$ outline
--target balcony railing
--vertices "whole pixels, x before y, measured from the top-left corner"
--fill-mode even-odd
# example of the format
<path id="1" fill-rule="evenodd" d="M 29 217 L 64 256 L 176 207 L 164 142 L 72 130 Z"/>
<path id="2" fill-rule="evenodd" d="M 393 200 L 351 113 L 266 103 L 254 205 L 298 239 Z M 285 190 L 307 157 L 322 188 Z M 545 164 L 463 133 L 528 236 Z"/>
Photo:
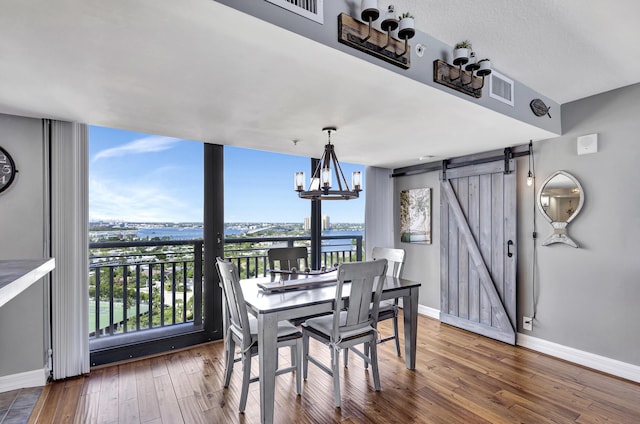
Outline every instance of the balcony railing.
<path id="1" fill-rule="evenodd" d="M 203 240 L 190 240 L 184 241 L 120 242 L 90 243 L 89 294 L 90 299 L 89 320 L 90 337 L 99 337 L 191 322 L 195 325 L 202 324 L 202 278 Z"/>
<path id="2" fill-rule="evenodd" d="M 240 278 L 253 278 L 266 275 L 268 268 L 267 252 L 270 248 L 279 247 L 296 247 L 301 246 L 309 248 L 311 239 L 307 236 L 299 236 L 295 237 L 272 237 L 250 238 L 231 238 L 225 239 L 225 258 L 235 263 L 239 270 Z M 321 266 L 331 266 L 337 263 L 346 262 L 362 261 L 363 255 L 363 237 L 359 235 L 342 235 L 338 236 L 322 236 Z"/>
<path id="3" fill-rule="evenodd" d="M 89 336 L 94 339 L 121 334 L 186 324 L 202 325 L 203 261 L 203 240 L 172 241 L 146 241 L 90 243 L 89 294 Z M 268 269 L 267 251 L 274 247 L 310 246 L 310 237 L 293 237 L 227 238 L 225 242 L 225 257 L 237 264 L 241 278 L 252 278 L 266 275 Z M 361 261 L 363 257 L 363 237 L 359 235 L 322 236 L 321 262 L 325 267 L 341 262 Z"/>

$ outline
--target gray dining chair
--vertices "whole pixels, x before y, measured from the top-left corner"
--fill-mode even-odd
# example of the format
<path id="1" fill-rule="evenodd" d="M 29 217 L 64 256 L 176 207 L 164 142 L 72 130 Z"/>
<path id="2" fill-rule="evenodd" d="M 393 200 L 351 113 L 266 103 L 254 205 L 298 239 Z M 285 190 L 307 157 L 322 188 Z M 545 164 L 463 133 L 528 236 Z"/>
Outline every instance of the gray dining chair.
<path id="1" fill-rule="evenodd" d="M 341 402 L 339 372 L 340 350 L 350 349 L 372 366 L 375 391 L 381 390 L 378 367 L 376 338 L 377 334 L 376 326 L 380 297 L 384 283 L 387 265 L 387 259 L 382 259 L 374 261 L 339 264 L 337 272 L 337 283 L 332 315 L 313 318 L 309 319 L 302 324 L 303 340 L 303 361 L 304 369 L 303 374 L 305 381 L 308 376 L 308 361 L 312 363 L 333 377 L 334 403 L 336 407 L 341 407 Z M 331 369 L 309 354 L 309 338 L 317 340 L 329 347 L 331 360 Z M 350 282 L 350 291 L 347 303 L 342 301 L 344 284 Z M 354 347 L 360 344 L 369 344 L 368 355 Z"/>
<path id="2" fill-rule="evenodd" d="M 294 268 L 298 271 L 303 272 L 308 268 L 308 252 L 306 247 L 285 247 L 283 248 L 272 248 L 268 250 L 267 254 L 270 270 L 283 270 L 288 271 Z M 290 321 L 293 325 L 298 326 L 302 324 L 307 319 L 316 316 L 327 315 L 325 314 L 319 314 L 310 316 L 291 319 Z"/>
<path id="3" fill-rule="evenodd" d="M 306 247 L 286 247 L 282 248 L 270 248 L 267 253 L 270 270 L 290 270 L 294 268 L 299 271 L 303 271 L 308 267 L 307 263 L 308 252 Z"/>
<path id="4" fill-rule="evenodd" d="M 379 343 L 395 340 L 396 354 L 401 357 L 398 326 L 398 298 L 382 301 L 379 307 L 378 322 L 390 319 L 393 319 L 393 335 L 379 338 Z M 405 250 L 392 248 L 374 247 L 372 253 L 372 259 L 386 259 L 388 262 L 387 275 L 392 277 L 399 278 L 404 264 Z"/>
<path id="5" fill-rule="evenodd" d="M 256 319 L 248 314 L 246 305 L 239 280 L 238 268 L 232 263 L 217 257 L 216 264 L 226 302 L 228 325 L 225 337 L 225 378 L 224 387 L 228 388 L 231 378 L 234 362 L 242 361 L 243 376 L 239 408 L 239 412 L 244 412 L 246 406 L 249 384 L 259 380 L 259 376 L 251 378 L 251 357 L 258 355 L 258 324 Z M 297 394 L 301 395 L 302 357 L 302 333 L 298 328 L 286 321 L 278 322 L 277 343 L 278 348 L 290 346 L 291 350 L 291 366 L 277 370 L 275 375 L 296 371 L 296 386 Z M 240 348 L 240 358 L 235 357 L 236 343 Z M 271 360 L 277 361 L 277 356 Z"/>
<path id="6" fill-rule="evenodd" d="M 383 337 L 379 336 L 378 343 L 382 343 L 388 341 L 395 340 L 396 354 L 401 357 L 401 352 L 399 340 L 398 319 L 398 313 L 399 307 L 397 298 L 390 300 L 384 300 L 380 302 L 378 314 L 378 322 L 390 319 L 393 320 L 393 331 L 392 335 Z M 399 278 L 404 264 L 405 250 L 392 248 L 374 247 L 371 255 L 373 260 L 382 259 L 386 259 L 388 263 L 386 275 L 389 276 Z M 348 350 L 344 350 L 344 360 L 346 366 L 348 363 Z M 367 351 L 368 347 L 365 343 L 365 354 Z M 365 369 L 368 365 L 365 360 Z"/>

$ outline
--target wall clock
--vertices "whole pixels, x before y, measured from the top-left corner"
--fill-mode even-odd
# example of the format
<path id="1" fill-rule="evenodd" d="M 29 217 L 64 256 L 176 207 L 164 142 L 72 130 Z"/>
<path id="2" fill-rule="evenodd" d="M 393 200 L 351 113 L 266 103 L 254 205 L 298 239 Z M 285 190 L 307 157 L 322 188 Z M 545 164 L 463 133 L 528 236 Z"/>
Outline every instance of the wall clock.
<path id="1" fill-rule="evenodd" d="M 2 193 L 10 187 L 14 180 L 17 172 L 15 165 L 15 163 L 12 158 L 6 150 L 0 146 L 0 193 Z"/>

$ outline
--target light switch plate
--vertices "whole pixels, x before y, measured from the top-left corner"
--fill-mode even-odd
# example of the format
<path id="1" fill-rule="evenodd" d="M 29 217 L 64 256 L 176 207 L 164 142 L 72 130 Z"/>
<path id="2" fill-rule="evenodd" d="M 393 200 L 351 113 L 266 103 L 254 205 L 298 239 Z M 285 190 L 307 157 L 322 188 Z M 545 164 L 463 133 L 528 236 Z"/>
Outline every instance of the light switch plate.
<path id="1" fill-rule="evenodd" d="M 580 155 L 595 153 L 598 151 L 598 134 L 597 133 L 578 137 L 577 140 L 577 154 Z"/>

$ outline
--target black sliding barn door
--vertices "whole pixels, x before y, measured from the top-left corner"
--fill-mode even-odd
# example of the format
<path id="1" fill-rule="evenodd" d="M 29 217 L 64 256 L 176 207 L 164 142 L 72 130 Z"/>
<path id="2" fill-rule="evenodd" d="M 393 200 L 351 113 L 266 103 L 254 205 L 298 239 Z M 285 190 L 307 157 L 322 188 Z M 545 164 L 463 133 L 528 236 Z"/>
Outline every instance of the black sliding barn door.
<path id="1" fill-rule="evenodd" d="M 511 173 L 505 173 L 505 160 L 445 170 L 441 182 L 441 321 L 451 325 L 511 344 L 515 344 L 516 324 L 516 190 L 515 161 L 507 161 Z"/>

